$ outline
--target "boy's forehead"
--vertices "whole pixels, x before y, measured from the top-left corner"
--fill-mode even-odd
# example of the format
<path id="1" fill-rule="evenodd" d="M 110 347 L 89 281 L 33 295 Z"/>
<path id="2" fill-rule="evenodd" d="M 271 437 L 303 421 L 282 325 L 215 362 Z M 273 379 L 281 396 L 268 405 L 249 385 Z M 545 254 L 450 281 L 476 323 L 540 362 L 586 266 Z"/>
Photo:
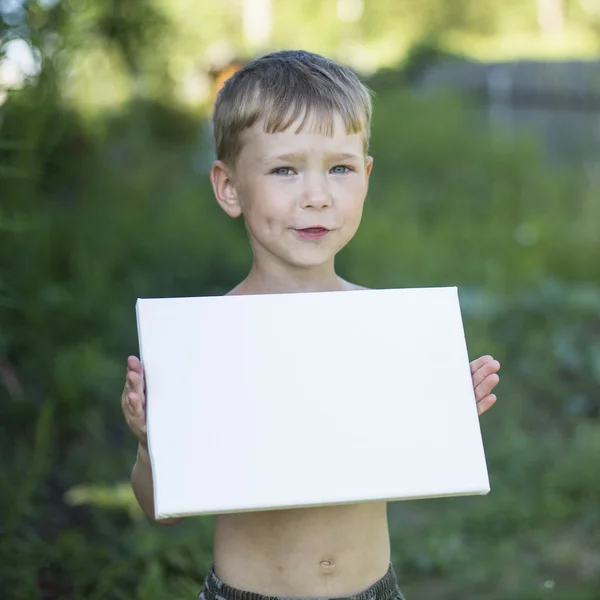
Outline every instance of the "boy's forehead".
<path id="1" fill-rule="evenodd" d="M 260 159 L 265 159 L 285 153 L 298 152 L 304 150 L 322 150 L 327 152 L 350 153 L 355 153 L 360 156 L 364 154 L 364 132 L 348 133 L 341 116 L 335 114 L 332 121 L 332 131 L 327 131 L 327 127 L 315 116 L 309 115 L 305 122 L 300 117 L 283 131 L 271 133 L 266 131 L 265 120 L 260 120 L 244 132 L 244 145 L 251 146 L 256 153 L 255 158 Z"/>

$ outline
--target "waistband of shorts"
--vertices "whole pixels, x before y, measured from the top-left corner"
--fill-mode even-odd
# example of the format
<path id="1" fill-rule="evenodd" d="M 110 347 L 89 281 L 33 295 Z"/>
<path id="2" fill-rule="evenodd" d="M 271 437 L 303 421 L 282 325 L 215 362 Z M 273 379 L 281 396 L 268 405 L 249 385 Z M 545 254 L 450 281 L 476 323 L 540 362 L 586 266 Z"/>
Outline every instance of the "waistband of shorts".
<path id="1" fill-rule="evenodd" d="M 281 597 L 265 596 L 258 593 L 240 590 L 230 586 L 223 582 L 216 576 L 213 565 L 207 575 L 199 600 L 315 600 L 314 598 L 304 597 L 293 597 L 295 598 Z M 391 562 L 389 568 L 385 575 L 366 590 L 352 596 L 331 598 L 330 600 L 386 600 L 396 593 L 398 584 L 396 574 Z M 322 597 L 318 600 L 324 600 Z"/>

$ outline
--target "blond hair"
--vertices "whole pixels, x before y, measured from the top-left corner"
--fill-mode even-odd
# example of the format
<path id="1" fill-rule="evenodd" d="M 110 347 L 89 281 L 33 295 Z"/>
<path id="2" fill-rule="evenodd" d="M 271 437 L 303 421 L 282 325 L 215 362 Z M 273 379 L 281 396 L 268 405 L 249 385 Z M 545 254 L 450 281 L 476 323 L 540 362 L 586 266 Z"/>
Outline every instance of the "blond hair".
<path id="1" fill-rule="evenodd" d="M 242 132 L 263 120 L 265 132 L 270 133 L 285 131 L 302 116 L 301 122 L 296 132 L 301 131 L 311 116 L 317 117 L 311 120 L 316 133 L 332 135 L 335 115 L 341 116 L 348 134 L 363 133 L 365 138 L 365 153 L 368 147 L 372 111 L 371 92 L 350 69 L 322 56 L 304 51 L 282 51 L 266 55 L 247 64 L 226 81 L 217 96 L 213 115 L 214 135 L 217 158 L 233 168 L 243 146 Z"/>

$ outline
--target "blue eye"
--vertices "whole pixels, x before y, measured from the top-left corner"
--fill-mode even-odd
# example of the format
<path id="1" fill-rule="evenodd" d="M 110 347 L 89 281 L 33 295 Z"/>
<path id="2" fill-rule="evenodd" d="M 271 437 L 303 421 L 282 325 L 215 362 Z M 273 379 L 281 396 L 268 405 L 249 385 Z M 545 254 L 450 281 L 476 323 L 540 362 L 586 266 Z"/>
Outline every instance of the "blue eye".
<path id="1" fill-rule="evenodd" d="M 347 167 L 342 165 L 338 165 L 331 169 L 331 171 L 335 174 L 345 174 L 351 170 L 351 169 Z"/>
<path id="2" fill-rule="evenodd" d="M 283 176 L 287 176 L 291 174 L 292 174 L 292 169 L 288 167 L 280 167 L 282 168 L 278 168 L 273 171 L 273 174 Z"/>

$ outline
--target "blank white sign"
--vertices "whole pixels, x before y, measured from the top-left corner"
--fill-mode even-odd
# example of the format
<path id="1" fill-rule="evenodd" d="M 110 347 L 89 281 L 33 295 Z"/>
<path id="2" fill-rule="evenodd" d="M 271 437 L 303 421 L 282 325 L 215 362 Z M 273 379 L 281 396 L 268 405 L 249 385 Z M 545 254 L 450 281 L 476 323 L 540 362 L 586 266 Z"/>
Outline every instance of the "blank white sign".
<path id="1" fill-rule="evenodd" d="M 156 517 L 164 517 L 459 495 L 486 494 L 490 489 L 458 297 L 456 288 L 415 289 L 137 300 L 138 331 L 147 387 L 148 440 L 153 474 Z"/>

